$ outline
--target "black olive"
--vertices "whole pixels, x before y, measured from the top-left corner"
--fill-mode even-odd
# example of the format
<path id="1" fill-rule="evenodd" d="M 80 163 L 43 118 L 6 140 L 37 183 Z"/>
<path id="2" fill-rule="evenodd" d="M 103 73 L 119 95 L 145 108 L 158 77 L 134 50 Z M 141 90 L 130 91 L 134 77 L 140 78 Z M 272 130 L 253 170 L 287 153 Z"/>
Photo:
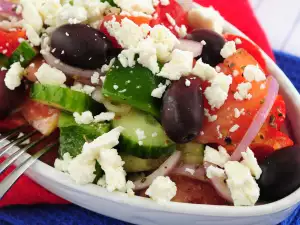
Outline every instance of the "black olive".
<path id="1" fill-rule="evenodd" d="M 203 95 L 200 89 L 201 85 L 201 80 L 197 77 L 182 77 L 179 81 L 173 82 L 171 86 L 166 93 L 163 98 L 163 105 L 162 109 L 161 118 L 162 124 L 165 130 L 167 135 L 175 142 L 180 144 L 189 142 L 194 139 L 198 136 L 202 127 L 204 115 L 203 100 Z M 186 80 L 189 80 L 189 84 L 190 85 L 186 86 Z"/>
<path id="2" fill-rule="evenodd" d="M 223 37 L 219 34 L 211 30 L 205 29 L 196 29 L 194 30 L 193 30 L 190 36 L 191 39 L 198 42 L 205 41 L 206 43 L 203 47 L 202 53 L 200 57 L 201 57 L 203 62 L 208 64 L 214 67 L 215 66 L 224 61 L 223 57 L 220 54 L 221 49 L 224 47 L 225 41 Z"/>
<path id="3" fill-rule="evenodd" d="M 262 174 L 258 182 L 261 191 L 260 200 L 274 201 L 278 200 L 290 194 L 300 187 L 300 146 L 291 146 L 275 151 L 267 158 L 260 164 L 262 170 Z"/>
<path id="4" fill-rule="evenodd" d="M 85 69 L 94 69 L 101 68 L 105 64 L 109 63 L 110 59 L 114 57 L 118 54 L 120 50 L 114 49 L 110 40 L 101 32 L 87 25 L 83 24 L 67 24 L 58 28 L 52 33 L 51 38 L 51 52 L 55 57 L 59 59 L 63 62 L 69 65 Z"/>

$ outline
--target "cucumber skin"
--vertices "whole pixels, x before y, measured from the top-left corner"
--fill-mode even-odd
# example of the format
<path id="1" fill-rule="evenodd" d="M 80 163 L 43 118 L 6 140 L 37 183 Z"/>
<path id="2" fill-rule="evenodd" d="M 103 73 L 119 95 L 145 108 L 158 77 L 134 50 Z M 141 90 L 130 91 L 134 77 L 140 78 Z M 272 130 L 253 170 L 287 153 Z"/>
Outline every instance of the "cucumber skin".
<path id="1" fill-rule="evenodd" d="M 16 62 L 20 62 L 21 66 L 23 67 L 27 67 L 31 62 L 37 54 L 37 52 L 34 48 L 30 46 L 28 42 L 24 41 L 23 41 L 13 53 L 8 60 L 8 64 L 10 65 Z M 20 60 L 21 56 L 23 56 L 23 61 Z"/>
<path id="2" fill-rule="evenodd" d="M 31 99 L 50 106 L 66 111 L 71 112 L 76 112 L 81 113 L 85 111 L 90 111 L 96 113 L 100 112 L 105 111 L 104 106 L 94 100 L 89 96 L 87 94 L 72 90 L 71 89 L 53 85 L 44 85 L 36 83 L 32 85 L 30 95 Z"/>
<path id="3" fill-rule="evenodd" d="M 119 139 L 119 151 L 131 155 L 144 159 L 156 159 L 161 157 L 165 155 L 169 155 L 176 150 L 176 144 L 168 138 L 163 129 L 161 125 L 150 115 L 140 111 L 133 110 L 127 115 L 122 116 L 112 121 L 112 126 L 115 127 L 121 126 L 125 128 L 121 135 Z M 143 128 L 145 133 L 150 132 L 146 136 L 147 138 L 143 140 L 143 145 L 139 146 L 135 131 L 137 128 Z M 137 126 L 132 126 L 134 122 L 128 124 L 125 120 L 138 121 L 142 123 L 145 122 L 144 124 L 137 124 Z M 153 131 L 158 133 L 156 140 L 151 138 L 151 133 Z"/>
<path id="4" fill-rule="evenodd" d="M 160 118 L 161 99 L 155 98 L 151 96 L 153 90 L 158 87 L 159 83 L 163 83 L 164 79 L 160 77 L 153 75 L 151 71 L 137 63 L 133 68 L 128 67 L 124 68 L 119 61 L 116 61 L 109 71 L 107 72 L 105 81 L 103 85 L 102 92 L 103 95 L 113 101 L 130 105 L 138 109 L 149 113 L 157 118 Z M 120 93 L 119 91 L 127 89 L 124 93 Z M 114 85 L 118 86 L 117 90 L 114 89 Z M 129 79 L 130 83 L 127 82 Z M 140 86 L 140 88 L 136 87 Z"/>
<path id="5" fill-rule="evenodd" d="M 124 166 L 124 170 L 127 172 L 138 172 L 149 171 L 157 169 L 167 158 L 166 157 L 162 157 L 157 159 L 144 159 L 140 158 L 130 155 L 124 154 L 120 154 L 120 155 L 122 159 L 125 163 Z"/>
<path id="6" fill-rule="evenodd" d="M 111 123 L 100 123 L 85 125 L 78 125 L 75 121 L 72 115 L 67 113 L 61 112 L 59 120 L 60 135 L 59 139 L 60 145 L 58 153 L 60 158 L 66 153 L 68 152 L 72 157 L 76 157 L 78 155 L 82 152 L 82 148 L 86 140 L 93 140 L 99 136 L 107 132 L 111 129 Z M 96 161 L 95 171 L 96 177 L 93 183 L 96 184 L 99 179 L 103 176 L 104 172 L 98 162 Z"/>
<path id="7" fill-rule="evenodd" d="M 133 155 L 140 158 L 145 159 L 156 159 L 165 155 L 169 155 L 175 151 L 176 150 L 176 146 L 175 144 L 162 146 L 163 147 L 156 147 L 158 146 L 153 147 L 145 146 L 141 146 L 136 143 L 133 142 L 127 138 L 121 135 L 120 140 L 120 145 L 121 147 L 120 152 L 122 152 Z"/>

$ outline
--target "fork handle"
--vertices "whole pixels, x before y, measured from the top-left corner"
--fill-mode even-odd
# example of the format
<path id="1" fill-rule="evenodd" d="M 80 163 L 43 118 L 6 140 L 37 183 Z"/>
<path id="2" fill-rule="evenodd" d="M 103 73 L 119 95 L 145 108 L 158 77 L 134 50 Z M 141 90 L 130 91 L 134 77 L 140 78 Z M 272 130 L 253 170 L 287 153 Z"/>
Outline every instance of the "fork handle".
<path id="1" fill-rule="evenodd" d="M 36 162 L 36 160 L 49 151 L 56 145 L 58 144 L 56 143 L 49 145 L 26 160 L 10 174 L 0 183 L 0 201 L 2 198 L 6 193 L 18 179 L 30 166 Z"/>

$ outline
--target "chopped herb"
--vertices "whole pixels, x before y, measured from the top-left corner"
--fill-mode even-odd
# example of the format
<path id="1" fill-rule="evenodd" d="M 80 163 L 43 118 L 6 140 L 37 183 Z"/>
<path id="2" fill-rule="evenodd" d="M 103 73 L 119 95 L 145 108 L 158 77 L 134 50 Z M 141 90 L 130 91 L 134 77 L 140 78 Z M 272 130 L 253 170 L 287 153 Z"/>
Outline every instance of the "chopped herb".
<path id="1" fill-rule="evenodd" d="M 146 177 L 145 177 L 141 180 L 141 184 L 142 183 L 146 182 Z"/>

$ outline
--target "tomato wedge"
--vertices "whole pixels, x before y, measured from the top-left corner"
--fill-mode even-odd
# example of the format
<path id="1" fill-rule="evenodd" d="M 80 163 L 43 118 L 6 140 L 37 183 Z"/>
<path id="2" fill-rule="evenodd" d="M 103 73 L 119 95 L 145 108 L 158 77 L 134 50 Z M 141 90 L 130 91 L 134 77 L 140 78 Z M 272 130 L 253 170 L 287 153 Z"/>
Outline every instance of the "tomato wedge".
<path id="1" fill-rule="evenodd" d="M 39 131 L 44 135 L 48 135 L 50 134 L 57 128 L 60 111 L 56 109 L 52 108 L 48 106 L 31 100 L 27 100 L 23 106 L 21 111 L 24 117 L 33 127 Z"/>
<path id="2" fill-rule="evenodd" d="M 169 4 L 165 6 L 160 4 L 156 7 L 156 12 L 157 16 L 154 14 L 153 18 L 150 23 L 150 26 L 154 26 L 158 24 L 161 24 L 170 29 L 170 30 L 175 36 L 179 37 L 178 33 L 170 22 L 167 16 L 168 13 L 174 20 L 177 26 L 180 27 L 183 25 L 186 26 L 188 32 L 192 31 L 191 30 L 188 25 L 187 14 L 180 4 L 175 0 L 170 0 Z"/>
<path id="3" fill-rule="evenodd" d="M 208 100 L 204 99 L 204 108 L 207 109 L 210 115 L 217 115 L 217 121 L 209 122 L 207 116 L 204 120 L 203 127 L 201 134 L 197 139 L 200 143 L 209 144 L 215 144 L 224 146 L 229 152 L 233 152 L 238 143 L 241 141 L 253 120 L 254 117 L 260 108 L 267 93 L 268 89 L 264 81 L 258 82 L 252 82 L 252 88 L 249 93 L 253 96 L 250 100 L 238 101 L 233 97 L 238 84 L 246 81 L 243 76 L 243 72 L 246 65 L 256 65 L 257 61 L 244 49 L 239 49 L 236 53 L 224 60 L 224 63 L 218 65 L 225 74 L 234 74 L 234 71 L 237 71 L 233 77 L 233 82 L 230 88 L 226 102 L 219 110 L 211 110 Z M 281 126 L 284 122 L 286 115 L 285 103 L 282 96 L 278 96 L 262 128 L 250 147 L 254 148 L 254 152 L 258 154 L 257 158 L 263 158 L 270 154 L 270 152 L 280 148 L 292 145 L 293 142 L 286 135 L 279 131 Z M 204 82 L 202 88 L 204 91 L 210 83 Z M 235 125 L 239 125 L 238 129 L 235 131 L 229 131 Z M 239 117 L 235 115 L 235 111 L 243 112 Z"/>
<path id="4" fill-rule="evenodd" d="M 26 38 L 26 34 L 25 31 L 21 30 L 20 30 L 9 32 L 1 30 L 0 31 L 0 53 L 1 53 L 9 58 L 19 45 L 20 44 L 19 39 L 21 38 L 25 39 Z"/>
<path id="5" fill-rule="evenodd" d="M 176 176 L 172 175 L 171 177 L 170 175 L 171 180 L 176 183 L 177 191 L 176 196 L 171 201 L 188 203 L 201 204 L 220 205 L 224 205 L 229 204 L 224 199 L 220 197 L 216 191 L 211 185 L 210 183 L 206 183 L 186 177 L 180 176 Z"/>
<path id="6" fill-rule="evenodd" d="M 237 35 L 229 34 L 225 34 L 224 37 L 227 41 L 235 41 L 236 39 L 240 39 L 241 41 L 241 43 L 236 44 L 237 49 L 239 49 L 243 48 L 253 56 L 266 75 L 268 75 L 268 71 L 265 60 L 263 57 L 261 52 L 258 46 L 249 40 Z"/>

